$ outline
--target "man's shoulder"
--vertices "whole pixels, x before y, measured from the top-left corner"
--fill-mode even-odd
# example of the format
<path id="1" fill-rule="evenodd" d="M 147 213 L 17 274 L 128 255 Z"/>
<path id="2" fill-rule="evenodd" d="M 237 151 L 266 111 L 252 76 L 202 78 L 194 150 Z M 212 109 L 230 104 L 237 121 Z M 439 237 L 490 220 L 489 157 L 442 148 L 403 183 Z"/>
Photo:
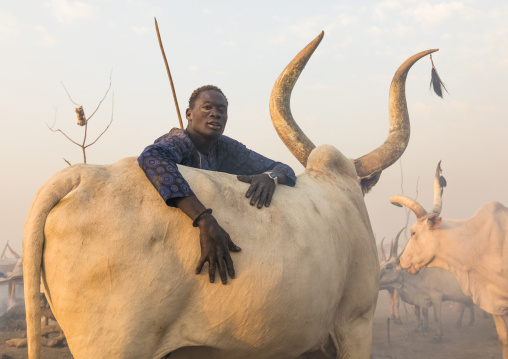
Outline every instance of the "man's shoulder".
<path id="1" fill-rule="evenodd" d="M 219 136 L 218 143 L 219 147 L 226 148 L 245 148 L 246 146 L 240 142 L 230 137 L 223 135 L 220 138 Z"/>
<path id="2" fill-rule="evenodd" d="M 156 139 L 154 143 L 157 144 L 163 144 L 176 145 L 179 143 L 183 143 L 186 145 L 190 145 L 191 143 L 190 139 L 185 131 L 185 130 L 178 128 L 172 128 L 169 132 L 161 136 L 157 139 Z"/>

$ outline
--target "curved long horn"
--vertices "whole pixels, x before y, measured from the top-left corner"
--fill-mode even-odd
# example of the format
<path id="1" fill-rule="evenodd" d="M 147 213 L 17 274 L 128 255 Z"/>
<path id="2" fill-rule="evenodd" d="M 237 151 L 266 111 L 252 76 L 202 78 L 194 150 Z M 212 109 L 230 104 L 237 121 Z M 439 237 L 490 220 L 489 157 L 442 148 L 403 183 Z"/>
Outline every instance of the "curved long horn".
<path id="1" fill-rule="evenodd" d="M 390 257 L 397 258 L 398 254 L 397 255 L 398 250 L 398 246 L 399 238 L 401 234 L 404 230 L 407 227 L 403 227 L 398 233 L 395 238 L 395 240 L 392 245 L 391 250 Z"/>
<path id="2" fill-rule="evenodd" d="M 387 260 L 387 259 L 384 249 L 384 241 L 385 237 L 384 236 L 380 243 L 380 250 L 382 259 L 385 263 Z"/>
<path id="3" fill-rule="evenodd" d="M 270 98 L 270 104 L 269 106 L 271 118 L 276 131 L 283 142 L 302 165 L 306 167 L 308 156 L 315 146 L 295 122 L 291 113 L 290 106 L 290 98 L 294 86 L 306 64 L 324 36 L 324 31 L 318 36 L 301 51 L 287 66 L 279 76 L 274 85 Z"/>
<path id="4" fill-rule="evenodd" d="M 368 178 L 380 173 L 384 169 L 388 167 L 398 160 L 405 150 L 409 141 L 410 131 L 410 125 L 405 93 L 405 84 L 407 75 L 411 67 L 415 63 L 421 58 L 439 50 L 437 49 L 431 49 L 414 55 L 408 59 L 399 67 L 394 76 L 391 84 L 389 96 L 389 134 L 383 145 L 369 153 L 359 158 L 354 160 L 357 173 L 360 178 Z"/>
<path id="5" fill-rule="evenodd" d="M 427 215 L 427 213 L 425 209 L 418 203 L 414 200 L 405 196 L 399 195 L 395 195 L 390 198 L 390 202 L 395 205 L 400 207 L 405 206 L 414 212 L 416 216 L 418 219 L 422 217 Z"/>
<path id="6" fill-rule="evenodd" d="M 436 169 L 434 184 L 434 199 L 433 210 L 432 212 L 437 214 L 438 215 L 439 215 L 442 209 L 442 200 L 443 188 L 446 187 L 446 182 L 445 178 L 441 175 L 442 170 L 440 166 L 441 162 L 440 160 L 439 162 Z"/>

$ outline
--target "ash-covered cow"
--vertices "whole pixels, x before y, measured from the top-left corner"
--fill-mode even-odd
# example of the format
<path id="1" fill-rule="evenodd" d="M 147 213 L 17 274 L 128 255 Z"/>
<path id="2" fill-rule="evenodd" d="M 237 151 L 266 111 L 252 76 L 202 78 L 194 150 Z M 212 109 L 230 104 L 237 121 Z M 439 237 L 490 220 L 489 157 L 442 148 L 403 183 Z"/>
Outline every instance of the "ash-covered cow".
<path id="1" fill-rule="evenodd" d="M 389 303 L 390 311 L 390 317 L 393 322 L 397 324 L 402 324 L 402 320 L 400 319 L 399 306 L 399 299 L 400 297 L 397 289 L 388 286 L 384 287 L 380 286 L 380 290 L 386 290 L 388 294 Z M 384 249 L 384 237 L 380 243 L 380 251 L 381 256 L 380 267 L 383 268 L 392 257 L 393 249 L 393 240 L 390 249 L 390 255 L 387 259 Z M 401 234 L 399 233 L 397 237 Z"/>
<path id="2" fill-rule="evenodd" d="M 390 256 L 385 262 L 381 264 L 380 283 L 380 290 L 397 290 L 402 300 L 407 303 L 415 306 L 415 313 L 417 317 L 417 326 L 420 326 L 420 308 L 427 311 L 430 307 L 434 307 L 434 316 L 438 326 L 433 340 L 440 341 L 443 334 L 442 329 L 442 302 L 447 301 L 451 301 L 459 303 L 459 315 L 455 325 L 455 329 L 461 327 L 465 307 L 468 307 L 470 315 L 469 325 L 473 324 L 475 319 L 474 314 L 474 304 L 471 298 L 464 294 L 456 278 L 448 271 L 438 268 L 427 268 L 423 269 L 417 274 L 413 275 L 402 269 L 398 263 L 398 242 L 400 235 L 405 228 L 403 228 L 397 235 L 391 247 Z M 424 317 L 423 330 L 428 329 L 428 312 L 424 311 Z"/>
<path id="3" fill-rule="evenodd" d="M 447 219 L 441 217 L 443 185 L 446 183 L 441 175 L 440 162 L 436 169 L 434 185 L 434 209 L 429 213 L 416 201 L 407 197 L 399 195 L 389 198 L 393 204 L 406 206 L 414 212 L 418 221 L 411 227 L 411 237 L 400 259 L 401 268 L 409 268 L 409 273 L 417 273 L 422 267 L 436 267 L 445 269 L 451 272 L 458 280 L 464 293 L 472 298 L 474 303 L 487 312 L 493 315 L 499 339 L 502 345 L 503 359 L 508 359 L 508 209 L 498 202 L 491 202 L 484 205 L 470 218 L 461 220 Z"/>
<path id="4" fill-rule="evenodd" d="M 209 284 L 207 276 L 194 275 L 196 261 L 199 257 L 199 234 L 189 218 L 179 210 L 166 206 L 133 157 L 110 165 L 75 165 L 59 172 L 40 189 L 27 217 L 23 242 L 25 283 L 30 359 L 40 358 L 39 338 L 40 328 L 39 283 L 41 276 L 52 309 L 65 334 L 74 358 L 161 358 L 171 352 L 171 359 L 184 358 L 319 358 L 325 356 L 364 359 L 370 358 L 373 318 L 379 287 L 379 264 L 374 238 L 364 200 L 364 193 L 377 182 L 382 170 L 394 163 L 403 153 L 409 140 L 409 119 L 405 96 L 405 80 L 410 67 L 420 58 L 437 50 L 424 51 L 409 58 L 396 72 L 391 85 L 389 100 L 390 135 L 381 147 L 358 159 L 351 160 L 330 145 L 315 147 L 293 120 L 289 105 L 291 91 L 306 63 L 322 38 L 322 33 L 295 57 L 276 81 L 270 100 L 270 111 L 273 123 L 281 139 L 306 168 L 294 188 L 281 187 L 270 206 L 260 211 L 244 200 L 246 185 L 232 175 L 179 166 L 180 171 L 207 208 L 212 208 L 218 221 L 242 249 L 235 260 L 236 278 L 225 286 Z"/>

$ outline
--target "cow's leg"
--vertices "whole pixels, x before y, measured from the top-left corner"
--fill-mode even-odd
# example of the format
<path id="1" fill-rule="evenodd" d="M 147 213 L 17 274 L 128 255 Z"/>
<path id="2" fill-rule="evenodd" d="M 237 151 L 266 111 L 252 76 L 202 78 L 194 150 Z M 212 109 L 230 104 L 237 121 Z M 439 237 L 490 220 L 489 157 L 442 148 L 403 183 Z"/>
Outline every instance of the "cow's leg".
<path id="1" fill-rule="evenodd" d="M 417 323 L 416 326 L 415 331 L 417 331 L 419 330 L 421 326 L 420 311 L 420 307 L 416 305 L 414 305 L 413 308 L 416 318 Z"/>
<path id="2" fill-rule="evenodd" d="M 8 305 L 7 309 L 10 309 L 13 305 L 13 304 L 15 297 L 15 285 L 13 281 L 9 282 L 9 298 Z"/>
<path id="3" fill-rule="evenodd" d="M 431 298 L 431 299 L 434 309 L 434 313 L 437 324 L 437 330 L 435 335 L 434 336 L 433 340 L 437 342 L 440 342 L 442 338 L 442 296 L 435 296 Z"/>
<path id="4" fill-rule="evenodd" d="M 468 324 L 469 326 L 474 324 L 475 320 L 475 308 L 474 304 L 470 304 L 469 306 L 470 314 L 470 319 Z"/>
<path id="5" fill-rule="evenodd" d="M 459 314 L 456 322 L 454 326 L 455 329 L 459 329 L 461 327 L 464 313 L 466 305 L 462 303 L 458 303 L 458 308 Z"/>
<path id="6" fill-rule="evenodd" d="M 493 316 L 495 322 L 498 338 L 502 346 L 503 359 L 508 359 L 508 316 L 497 316 Z"/>
<path id="7" fill-rule="evenodd" d="M 353 322 L 336 328 L 334 332 L 330 333 L 332 339 L 336 347 L 338 347 L 339 351 L 337 355 L 337 359 L 368 359 L 371 357 L 372 335 L 372 318 L 367 315 L 366 317 L 357 319 Z"/>
<path id="8" fill-rule="evenodd" d="M 422 308 L 423 322 L 422 330 L 423 332 L 427 332 L 429 329 L 429 317 L 428 312 L 429 314 L 429 309 L 427 308 Z"/>
<path id="9" fill-rule="evenodd" d="M 391 287 L 388 291 L 388 295 L 390 311 L 390 317 L 394 322 L 395 318 L 394 301 L 394 291 L 396 291 L 392 288 Z"/>
<path id="10" fill-rule="evenodd" d="M 393 295 L 394 311 L 394 323 L 399 324 L 403 323 L 402 322 L 400 318 L 399 309 L 399 302 L 400 304 L 399 298 L 400 300 L 399 294 L 397 289 L 394 289 Z"/>

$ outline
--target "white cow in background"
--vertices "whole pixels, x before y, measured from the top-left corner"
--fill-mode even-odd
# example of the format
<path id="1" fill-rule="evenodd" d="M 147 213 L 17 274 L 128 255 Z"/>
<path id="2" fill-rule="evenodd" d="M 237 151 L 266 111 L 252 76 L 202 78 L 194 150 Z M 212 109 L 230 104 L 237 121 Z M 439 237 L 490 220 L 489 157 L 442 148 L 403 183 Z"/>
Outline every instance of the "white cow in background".
<path id="1" fill-rule="evenodd" d="M 454 328 L 459 328 L 462 324 L 462 319 L 466 305 L 470 312 L 470 318 L 469 325 L 474 324 L 474 304 L 471 298 L 464 294 L 456 278 L 448 271 L 438 268 L 428 268 L 421 270 L 418 274 L 414 275 L 408 273 L 401 268 L 398 263 L 398 242 L 400 235 L 405 228 L 403 228 L 397 235 L 394 242 L 392 242 L 390 257 L 385 262 L 381 264 L 380 283 L 380 290 L 386 289 L 397 290 L 401 298 L 404 302 L 415 306 L 415 311 L 418 321 L 417 326 L 420 326 L 420 308 L 425 311 L 434 306 L 434 315 L 435 319 L 438 324 L 438 328 L 434 337 L 434 341 L 440 341 L 443 335 L 442 328 L 442 302 L 447 301 L 451 301 L 459 303 L 459 315 Z M 428 328 L 428 313 L 424 312 L 424 322 L 423 329 Z"/>
<path id="2" fill-rule="evenodd" d="M 389 303 L 390 311 L 390 317 L 393 322 L 397 324 L 402 324 L 402 320 L 400 319 L 399 306 L 399 299 L 400 297 L 397 289 L 390 287 L 381 288 L 380 286 L 380 290 L 386 290 L 388 294 Z M 380 243 L 380 252 L 381 256 L 380 267 L 383 268 L 388 261 L 392 258 L 393 248 L 393 240 L 392 245 L 390 251 L 390 257 L 387 258 L 384 249 L 384 237 Z"/>
<path id="3" fill-rule="evenodd" d="M 40 358 L 40 326 L 39 281 L 41 277 L 52 310 L 66 335 L 69 347 L 75 359 L 104 358 L 161 358 L 171 352 L 171 359 L 184 358 L 322 358 L 326 357 L 368 359 L 371 351 L 372 323 L 379 287 L 379 265 L 375 242 L 364 200 L 364 192 L 377 182 L 383 169 L 391 165 L 402 155 L 409 140 L 409 120 L 405 96 L 405 80 L 410 67 L 420 58 L 437 50 L 424 51 L 408 59 L 396 72 L 390 90 L 390 135 L 381 147 L 358 159 L 350 160 L 330 145 L 315 147 L 294 122 L 289 107 L 291 91 L 306 63 L 322 38 L 322 33 L 288 65 L 276 82 L 270 100 L 270 111 L 275 128 L 284 142 L 306 168 L 294 188 L 280 186 L 270 207 L 260 210 L 249 205 L 244 195 L 247 186 L 232 175 L 178 166 L 206 208 L 212 208 L 217 219 L 243 251 L 235 255 L 236 278 L 225 286 L 210 284 L 207 275 L 195 275 L 194 270 L 199 254 L 199 232 L 180 210 L 166 206 L 138 165 L 135 158 L 126 158 L 112 165 L 74 165 L 56 174 L 38 192 L 27 217 L 23 242 L 25 285 L 30 359 Z"/>
<path id="4" fill-rule="evenodd" d="M 399 195 L 393 196 L 390 200 L 393 204 L 404 205 L 412 210 L 417 217 L 417 221 L 411 229 L 411 237 L 406 248 L 400 258 L 400 264 L 402 268 L 409 268 L 409 273 L 415 273 L 424 267 L 437 267 L 445 269 L 453 273 L 458 280 L 464 293 L 472 298 L 473 302 L 487 312 L 493 315 L 499 339 L 502 345 L 503 359 L 508 359 L 508 209 L 498 202 L 492 202 L 482 206 L 471 218 L 463 220 L 446 219 L 441 217 L 443 182 L 439 163 L 436 170 L 434 186 L 434 209 L 428 214 L 423 207 L 415 201 L 407 197 Z"/>

